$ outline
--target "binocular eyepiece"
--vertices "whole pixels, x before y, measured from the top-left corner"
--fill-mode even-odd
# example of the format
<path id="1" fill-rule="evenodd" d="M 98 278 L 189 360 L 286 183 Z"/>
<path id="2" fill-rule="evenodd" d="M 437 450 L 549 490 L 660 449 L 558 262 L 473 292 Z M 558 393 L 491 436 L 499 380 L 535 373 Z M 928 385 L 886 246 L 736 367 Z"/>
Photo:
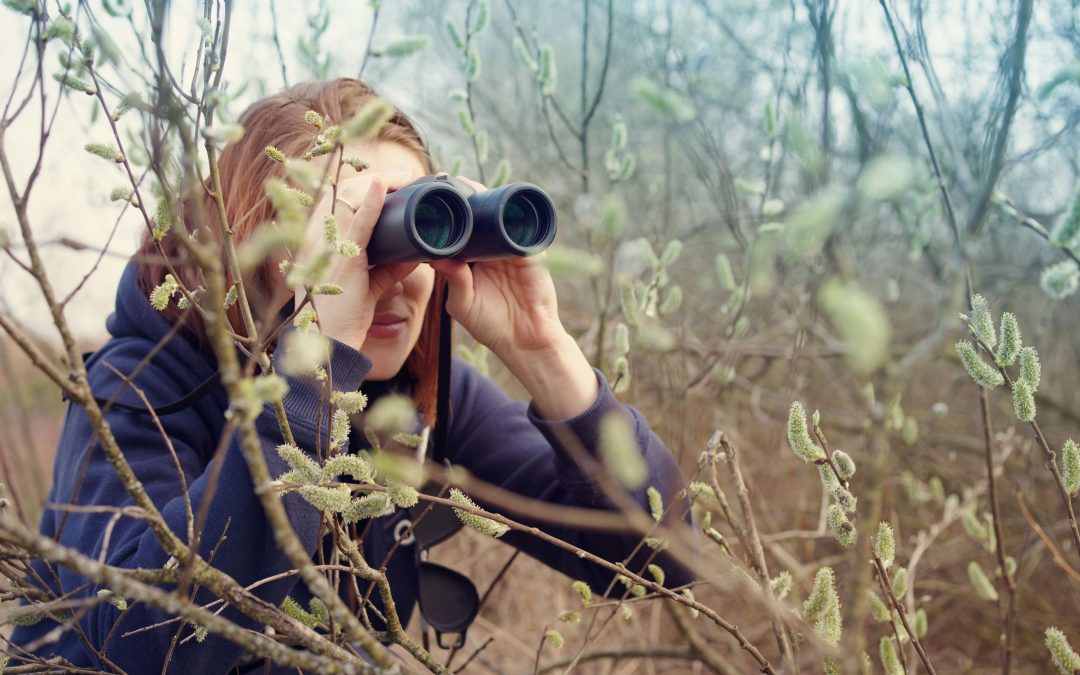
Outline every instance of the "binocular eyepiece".
<path id="1" fill-rule="evenodd" d="M 556 234 L 557 218 L 553 202 L 543 190 L 529 183 L 514 183 L 478 194 L 470 186 L 448 176 L 426 176 L 388 194 L 368 246 L 368 262 L 375 265 L 408 262 L 420 262 L 448 258 L 466 261 L 536 255 L 550 246 Z"/>

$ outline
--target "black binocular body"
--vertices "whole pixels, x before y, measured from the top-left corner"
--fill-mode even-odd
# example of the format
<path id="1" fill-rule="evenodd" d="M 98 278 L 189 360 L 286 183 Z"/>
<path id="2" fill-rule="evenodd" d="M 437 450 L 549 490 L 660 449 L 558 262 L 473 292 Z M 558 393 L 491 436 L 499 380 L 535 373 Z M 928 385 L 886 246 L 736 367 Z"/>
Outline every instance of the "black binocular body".
<path id="1" fill-rule="evenodd" d="M 557 217 L 553 202 L 543 190 L 529 183 L 513 183 L 479 194 L 468 185 L 449 176 L 441 175 L 423 177 L 387 195 L 367 249 L 368 261 L 373 265 L 427 261 L 450 258 L 466 261 L 531 256 L 548 248 L 556 235 Z"/>

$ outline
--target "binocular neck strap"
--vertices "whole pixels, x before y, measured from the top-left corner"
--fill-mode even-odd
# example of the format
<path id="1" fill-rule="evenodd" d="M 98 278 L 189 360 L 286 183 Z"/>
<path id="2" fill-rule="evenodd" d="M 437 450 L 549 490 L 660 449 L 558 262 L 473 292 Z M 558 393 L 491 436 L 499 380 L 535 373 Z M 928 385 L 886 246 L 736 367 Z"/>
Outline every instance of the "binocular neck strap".
<path id="1" fill-rule="evenodd" d="M 449 426 L 450 401 L 451 361 L 452 360 L 451 345 L 452 321 L 447 308 L 449 285 L 443 289 L 443 302 L 441 303 L 439 329 L 439 348 L 437 382 L 436 422 L 434 432 L 434 451 L 433 458 L 440 461 L 447 456 L 446 449 Z"/>

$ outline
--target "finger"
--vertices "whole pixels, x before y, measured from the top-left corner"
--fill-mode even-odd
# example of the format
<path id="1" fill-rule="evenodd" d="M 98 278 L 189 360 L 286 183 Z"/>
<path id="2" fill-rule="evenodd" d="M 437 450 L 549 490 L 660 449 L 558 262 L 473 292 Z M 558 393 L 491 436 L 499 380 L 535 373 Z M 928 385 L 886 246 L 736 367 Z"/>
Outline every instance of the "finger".
<path id="1" fill-rule="evenodd" d="M 485 192 L 490 189 L 484 185 L 480 183 L 460 175 L 455 177 L 458 180 L 465 183 L 471 187 L 478 193 Z"/>
<path id="2" fill-rule="evenodd" d="M 370 181 L 376 178 L 381 179 L 387 186 L 389 191 L 394 191 L 415 180 L 417 176 L 414 172 L 403 169 L 391 169 L 382 171 L 375 171 L 367 170 L 360 174 L 341 180 L 338 186 L 338 195 L 344 194 L 351 199 L 351 195 L 358 199 L 362 198 Z"/>
<path id="3" fill-rule="evenodd" d="M 420 264 L 413 261 L 413 263 L 402 263 L 373 267 L 369 272 L 369 291 L 374 298 L 378 299 L 392 286 L 406 277 Z"/>
<path id="4" fill-rule="evenodd" d="M 429 261 L 430 266 L 437 271 L 442 273 L 447 280 L 449 288 L 449 294 L 447 302 L 447 308 L 451 315 L 456 318 L 463 317 L 468 308 L 472 306 L 475 297 L 473 271 L 467 263 L 451 259 Z"/>
<path id="5" fill-rule="evenodd" d="M 354 240 L 362 250 L 366 250 L 374 228 L 381 213 L 388 189 L 386 182 L 380 177 L 372 177 L 366 192 L 361 199 L 355 211 L 347 220 L 341 236 Z"/>

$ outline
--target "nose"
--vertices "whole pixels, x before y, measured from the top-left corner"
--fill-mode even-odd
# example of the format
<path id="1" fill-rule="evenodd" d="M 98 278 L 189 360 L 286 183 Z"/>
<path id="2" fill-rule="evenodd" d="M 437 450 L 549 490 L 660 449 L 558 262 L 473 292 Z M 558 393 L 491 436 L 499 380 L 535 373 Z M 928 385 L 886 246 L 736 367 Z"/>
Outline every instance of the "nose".
<path id="1" fill-rule="evenodd" d="M 404 290 L 404 285 L 402 281 L 398 281 L 386 290 L 382 296 L 382 299 L 389 299 L 401 294 Z"/>

